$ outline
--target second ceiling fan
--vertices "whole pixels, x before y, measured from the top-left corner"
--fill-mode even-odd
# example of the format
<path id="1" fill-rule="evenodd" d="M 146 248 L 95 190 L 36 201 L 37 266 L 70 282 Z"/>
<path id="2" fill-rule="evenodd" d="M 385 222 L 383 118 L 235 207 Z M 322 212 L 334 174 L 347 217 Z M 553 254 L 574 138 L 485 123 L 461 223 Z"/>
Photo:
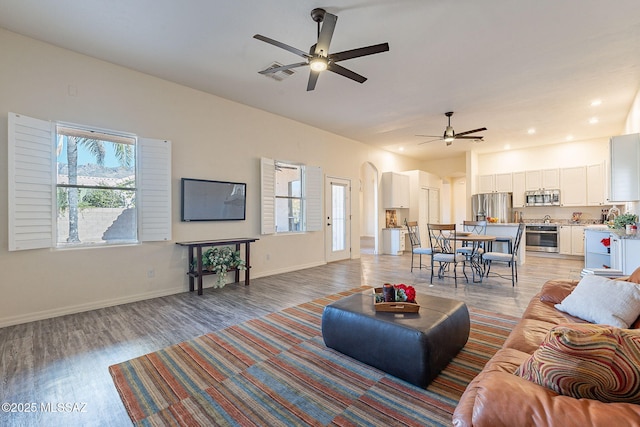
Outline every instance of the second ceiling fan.
<path id="1" fill-rule="evenodd" d="M 321 71 L 328 70 L 363 84 L 367 78 L 337 64 L 341 61 L 388 51 L 389 47 L 388 43 L 384 43 L 335 53 L 329 53 L 329 47 L 337 20 L 337 16 L 327 12 L 320 8 L 316 8 L 311 11 L 311 18 L 317 23 L 318 29 L 317 43 L 310 47 L 309 53 L 256 33 L 254 38 L 284 49 L 304 58 L 304 62 L 268 68 L 259 72 L 261 74 L 268 74 L 308 65 L 310 69 L 307 91 L 314 90 L 318 78 Z"/>
<path id="2" fill-rule="evenodd" d="M 457 139 L 467 139 L 479 141 L 483 141 L 483 136 L 476 135 L 476 136 L 469 135 L 478 132 L 485 131 L 488 129 L 485 127 L 458 133 L 456 133 L 451 125 L 451 117 L 453 114 L 453 112 L 446 112 L 445 115 L 448 119 L 448 124 L 442 136 L 426 135 L 417 135 L 415 136 L 423 137 L 438 138 L 429 141 L 425 141 L 418 144 L 419 145 L 426 143 L 445 140 L 447 146 L 452 145 L 453 141 Z"/>

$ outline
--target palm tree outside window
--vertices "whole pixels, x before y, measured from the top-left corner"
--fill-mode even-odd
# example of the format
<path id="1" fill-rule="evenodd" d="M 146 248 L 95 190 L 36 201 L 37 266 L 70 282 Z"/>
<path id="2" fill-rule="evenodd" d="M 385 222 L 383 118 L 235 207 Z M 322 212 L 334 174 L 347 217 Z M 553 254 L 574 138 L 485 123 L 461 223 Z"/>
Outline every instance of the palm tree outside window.
<path id="1" fill-rule="evenodd" d="M 135 148 L 136 140 L 135 136 L 106 133 L 102 131 L 64 126 L 57 126 L 57 192 L 57 247 L 111 243 L 133 243 L 138 241 L 137 230 L 136 199 L 136 169 Z"/>

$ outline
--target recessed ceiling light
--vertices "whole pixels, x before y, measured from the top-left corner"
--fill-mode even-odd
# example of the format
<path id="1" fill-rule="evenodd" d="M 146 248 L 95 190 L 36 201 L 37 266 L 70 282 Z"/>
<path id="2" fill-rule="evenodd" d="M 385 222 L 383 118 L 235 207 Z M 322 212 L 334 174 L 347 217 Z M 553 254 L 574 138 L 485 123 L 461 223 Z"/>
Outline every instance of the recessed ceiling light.
<path id="1" fill-rule="evenodd" d="M 536 133 L 536 132 L 535 128 L 529 128 L 531 129 L 527 129 L 529 130 L 527 131 L 529 135 L 532 135 Z"/>
<path id="2" fill-rule="evenodd" d="M 398 150 L 402 152 L 405 150 L 405 149 L 402 145 Z"/>
<path id="3" fill-rule="evenodd" d="M 504 146 L 504 150 L 509 150 L 511 148 L 510 144 L 505 144 Z"/>
<path id="4" fill-rule="evenodd" d="M 592 117 L 589 121 L 590 124 L 597 124 L 599 121 L 597 117 Z"/>
<path id="5" fill-rule="evenodd" d="M 567 135 L 566 137 L 566 141 L 572 141 L 574 139 L 573 135 Z"/>
<path id="6" fill-rule="evenodd" d="M 596 99 L 591 102 L 591 106 L 593 106 L 593 107 L 601 105 L 602 101 L 600 99 Z"/>

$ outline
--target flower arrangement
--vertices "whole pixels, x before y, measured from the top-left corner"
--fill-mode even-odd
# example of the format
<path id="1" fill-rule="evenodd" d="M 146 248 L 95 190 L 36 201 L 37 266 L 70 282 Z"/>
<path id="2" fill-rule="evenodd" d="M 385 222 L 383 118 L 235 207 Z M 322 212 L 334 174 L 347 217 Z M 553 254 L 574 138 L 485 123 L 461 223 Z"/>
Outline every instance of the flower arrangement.
<path id="1" fill-rule="evenodd" d="M 240 256 L 240 252 L 232 249 L 231 247 L 225 246 L 215 247 L 206 250 L 202 255 L 202 263 L 203 267 L 212 272 L 217 273 L 218 277 L 213 287 L 223 287 L 226 283 L 226 272 L 232 269 L 246 270 L 246 263 Z"/>
<path id="2" fill-rule="evenodd" d="M 626 213 L 616 217 L 613 221 L 613 223 L 608 225 L 610 228 L 619 229 L 624 229 L 627 225 L 631 224 L 635 224 L 638 220 L 638 215 L 630 213 Z"/>
<path id="3" fill-rule="evenodd" d="M 413 286 L 408 286 L 404 284 L 395 284 L 393 286 L 395 290 L 395 302 L 401 302 L 416 303 L 415 296 L 416 298 L 416 292 Z M 381 293 L 376 293 L 376 303 L 384 302 L 384 295 Z"/>

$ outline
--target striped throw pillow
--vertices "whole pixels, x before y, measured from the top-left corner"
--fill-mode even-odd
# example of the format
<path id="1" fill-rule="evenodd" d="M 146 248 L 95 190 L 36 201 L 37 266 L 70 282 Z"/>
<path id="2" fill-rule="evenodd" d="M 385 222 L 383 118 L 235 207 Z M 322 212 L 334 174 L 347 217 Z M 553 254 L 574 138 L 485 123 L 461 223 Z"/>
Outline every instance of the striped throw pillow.
<path id="1" fill-rule="evenodd" d="M 567 324 L 553 327 L 538 349 L 516 370 L 515 374 L 523 378 L 550 389 L 560 394 L 578 398 L 594 399 L 605 402 L 622 402 L 640 404 L 640 331 L 636 330 L 621 329 L 605 325 L 583 324 Z"/>

